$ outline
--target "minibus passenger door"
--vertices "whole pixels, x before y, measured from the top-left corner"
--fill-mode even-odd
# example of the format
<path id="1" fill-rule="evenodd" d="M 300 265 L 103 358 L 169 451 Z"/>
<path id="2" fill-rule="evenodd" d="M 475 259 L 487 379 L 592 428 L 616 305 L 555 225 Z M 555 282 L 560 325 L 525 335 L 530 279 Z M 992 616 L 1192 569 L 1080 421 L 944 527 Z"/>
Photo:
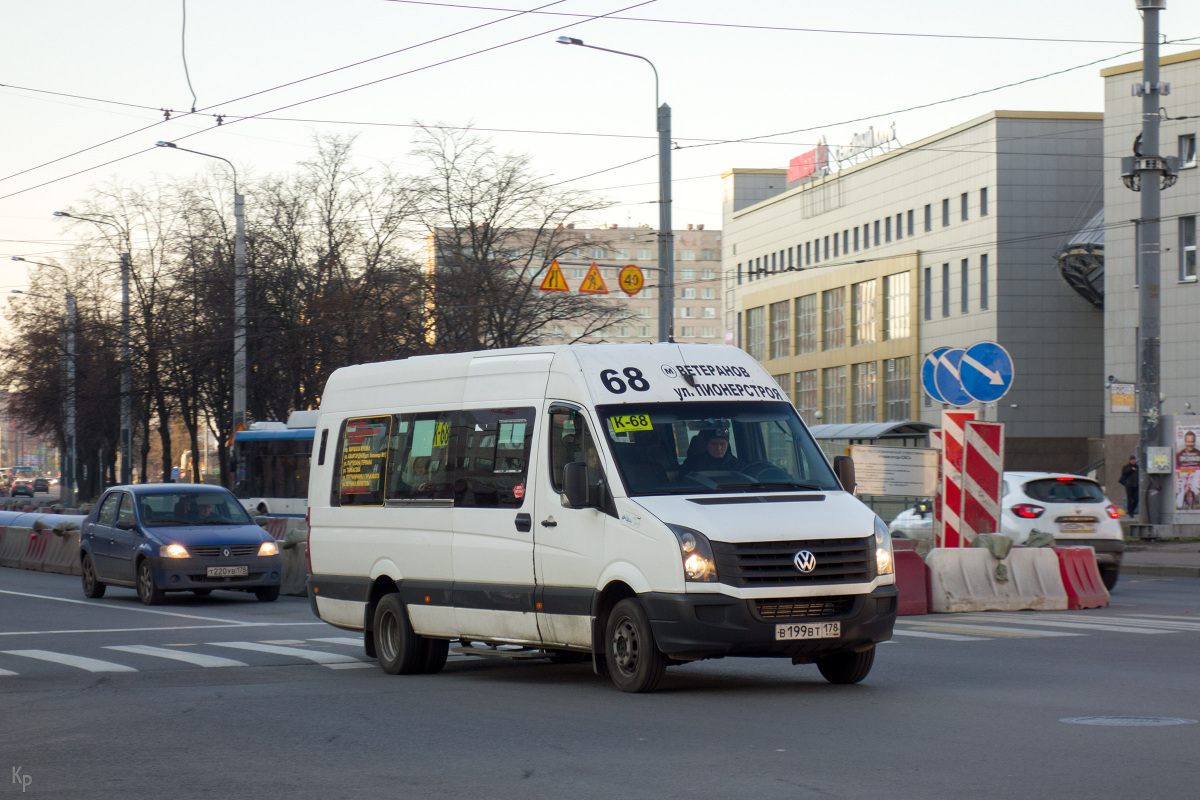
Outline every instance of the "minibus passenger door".
<path id="1" fill-rule="evenodd" d="M 541 460 L 536 477 L 536 512 L 534 518 L 534 556 L 539 598 L 538 622 L 543 642 L 588 647 L 592 645 L 590 622 L 592 597 L 602 569 L 607 514 L 603 509 L 613 504 L 606 477 L 607 473 L 593 430 L 583 409 L 572 404 L 553 402 L 547 410 L 546 439 L 541 445 L 541 453 L 550 456 Z M 583 485 L 573 490 L 575 504 L 567 500 L 566 487 L 568 479 Z"/>

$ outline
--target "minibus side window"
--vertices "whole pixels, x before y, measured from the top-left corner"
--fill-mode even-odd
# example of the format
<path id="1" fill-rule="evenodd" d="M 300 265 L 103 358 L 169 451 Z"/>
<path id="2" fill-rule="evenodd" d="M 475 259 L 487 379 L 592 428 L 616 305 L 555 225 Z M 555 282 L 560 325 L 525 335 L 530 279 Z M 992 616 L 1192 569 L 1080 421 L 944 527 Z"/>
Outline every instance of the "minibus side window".
<path id="1" fill-rule="evenodd" d="M 455 419 L 459 412 L 443 411 L 395 415 L 395 434 L 391 441 L 387 487 L 387 500 L 414 500 L 449 499 L 453 497 L 456 472 L 455 443 L 460 436 Z"/>
<path id="2" fill-rule="evenodd" d="M 384 501 L 384 480 L 387 464 L 392 420 L 391 416 L 348 418 L 342 425 L 336 462 L 334 466 L 334 500 L 336 505 L 347 506 L 382 506 Z"/>
<path id="3" fill-rule="evenodd" d="M 519 508 L 523 503 L 533 436 L 534 408 L 528 407 L 511 409 L 476 409 L 459 412 L 456 426 L 459 432 L 459 470 L 454 493 L 455 507 L 486 507 Z"/>
<path id="4" fill-rule="evenodd" d="M 598 443 L 592 434 L 582 411 L 567 407 L 556 406 L 551 408 L 550 452 L 551 479 L 555 490 L 561 493 L 563 489 L 563 474 L 566 463 L 579 462 L 587 463 L 589 498 L 591 504 L 612 516 L 616 516 L 615 503 L 609 490 L 599 455 Z"/>

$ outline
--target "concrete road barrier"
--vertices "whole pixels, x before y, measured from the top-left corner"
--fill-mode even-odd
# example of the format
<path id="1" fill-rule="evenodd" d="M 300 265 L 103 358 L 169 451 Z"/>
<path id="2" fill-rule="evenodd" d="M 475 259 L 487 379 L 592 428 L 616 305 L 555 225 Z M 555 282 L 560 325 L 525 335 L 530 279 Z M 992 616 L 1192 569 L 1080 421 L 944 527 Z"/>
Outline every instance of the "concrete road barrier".
<path id="1" fill-rule="evenodd" d="M 46 533 L 50 534 L 41 571 L 60 574 L 81 575 L 80 554 L 80 526 L 85 517 L 81 516 L 73 517 L 62 515 L 48 515 L 34 524 L 51 526 Z"/>
<path id="2" fill-rule="evenodd" d="M 927 614 L 929 609 L 929 568 L 914 550 L 894 550 L 896 584 L 899 592 L 898 607 L 898 614 L 903 616 Z"/>
<path id="3" fill-rule="evenodd" d="M 308 574 L 307 547 L 305 541 L 299 541 L 292 546 L 281 549 L 282 563 L 282 569 L 281 594 L 291 596 L 307 596 L 307 578 Z"/>
<path id="4" fill-rule="evenodd" d="M 22 560 L 25 556 L 29 547 L 30 529 L 25 527 L 11 526 L 5 526 L 3 538 L 0 542 L 0 566 L 7 567 L 20 567 Z"/>
<path id="5" fill-rule="evenodd" d="M 1088 545 L 1087 547 L 1053 547 L 1059 561 L 1060 570 L 1070 609 L 1080 609 L 1108 607 L 1110 595 L 1103 583 L 1096 563 L 1094 549 Z"/>
<path id="6" fill-rule="evenodd" d="M 54 534 L 48 529 L 37 530 L 31 528 L 28 532 L 28 541 L 26 551 L 18 566 L 23 569 L 42 571 L 50 538 Z"/>
<path id="7" fill-rule="evenodd" d="M 986 548 L 934 548 L 926 559 L 930 572 L 930 611 L 937 613 L 982 611 L 1051 610 L 1067 610 L 1068 601 L 1056 554 L 1050 548 L 1014 548 L 1004 562 L 1009 568 L 1009 581 L 999 582 L 995 579 L 996 560 Z"/>

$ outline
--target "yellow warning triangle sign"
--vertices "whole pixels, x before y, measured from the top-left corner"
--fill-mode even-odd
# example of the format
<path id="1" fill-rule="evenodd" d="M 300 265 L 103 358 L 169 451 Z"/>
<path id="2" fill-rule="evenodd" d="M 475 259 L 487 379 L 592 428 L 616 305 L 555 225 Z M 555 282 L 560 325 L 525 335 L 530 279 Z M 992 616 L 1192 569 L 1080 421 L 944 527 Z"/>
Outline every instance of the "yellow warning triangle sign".
<path id="1" fill-rule="evenodd" d="M 592 262 L 590 269 L 585 276 L 582 284 L 579 290 L 580 293 L 601 294 L 607 294 L 608 290 L 606 285 L 597 266 L 596 262 Z"/>
<path id="2" fill-rule="evenodd" d="M 540 291 L 559 291 L 566 292 L 570 290 L 560 267 L 556 259 L 552 263 L 540 287 Z"/>

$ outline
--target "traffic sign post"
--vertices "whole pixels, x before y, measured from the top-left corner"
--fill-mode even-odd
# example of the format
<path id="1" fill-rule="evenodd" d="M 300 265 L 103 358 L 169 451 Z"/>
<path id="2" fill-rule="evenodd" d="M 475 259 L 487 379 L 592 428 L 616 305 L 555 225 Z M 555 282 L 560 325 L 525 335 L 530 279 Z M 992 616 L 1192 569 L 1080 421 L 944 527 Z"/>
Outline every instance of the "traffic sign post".
<path id="1" fill-rule="evenodd" d="M 970 404 L 974 399 L 962 386 L 959 370 L 962 358 L 965 351 L 960 348 L 946 350 L 938 360 L 935 370 L 935 380 L 937 388 L 946 403 L 960 407 Z"/>
<path id="2" fill-rule="evenodd" d="M 634 265 L 627 265 L 621 269 L 618 279 L 619 286 L 626 294 L 632 296 L 638 294 L 644 286 L 644 274 L 638 266 Z"/>
<path id="3" fill-rule="evenodd" d="M 980 342 L 968 348 L 937 348 L 927 355 L 922 365 L 921 376 L 922 389 L 935 401 L 959 407 L 966 406 L 973 402 L 992 403 L 1002 398 L 1012 386 L 1014 371 L 1011 357 L 1001 345 L 990 342 Z"/>
<path id="4" fill-rule="evenodd" d="M 581 293 L 592 294 L 608 294 L 608 289 L 598 268 L 596 262 L 592 262 L 590 268 L 586 274 L 578 291 Z"/>
<path id="5" fill-rule="evenodd" d="M 540 291 L 561 291 L 566 292 L 570 290 L 557 260 L 553 260 L 547 273 L 540 287 Z"/>

